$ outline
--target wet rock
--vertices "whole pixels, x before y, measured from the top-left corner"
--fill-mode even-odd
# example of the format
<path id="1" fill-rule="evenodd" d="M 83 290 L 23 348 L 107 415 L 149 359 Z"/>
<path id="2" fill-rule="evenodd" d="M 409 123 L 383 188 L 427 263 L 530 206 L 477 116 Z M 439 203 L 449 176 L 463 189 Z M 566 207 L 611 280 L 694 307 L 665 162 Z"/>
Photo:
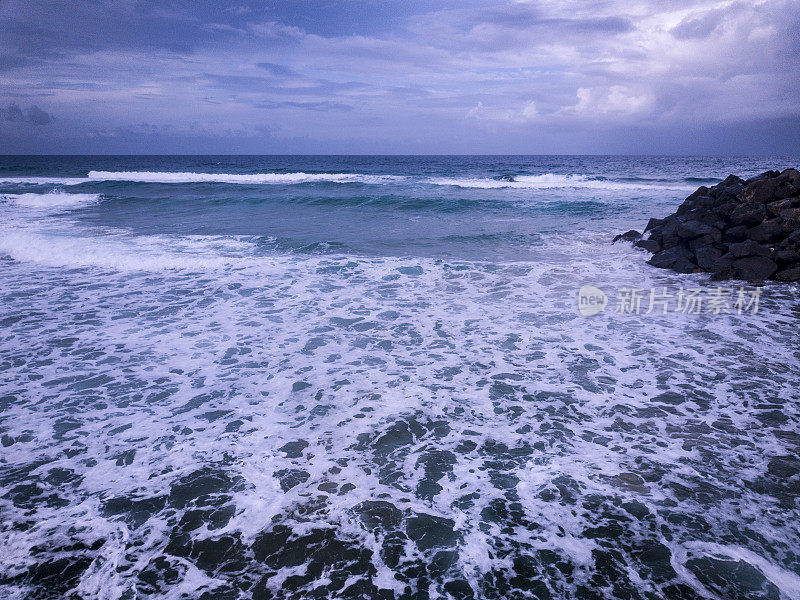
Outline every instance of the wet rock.
<path id="1" fill-rule="evenodd" d="M 701 268 L 707 271 L 712 270 L 715 264 L 722 256 L 722 251 L 712 247 L 707 246 L 699 248 L 696 252 L 697 265 Z"/>
<path id="2" fill-rule="evenodd" d="M 766 205 L 767 210 L 774 216 L 780 216 L 781 211 L 791 208 L 796 207 L 800 203 L 800 199 L 796 198 L 784 198 L 780 200 L 777 200 Z"/>
<path id="3" fill-rule="evenodd" d="M 775 277 L 777 280 L 787 282 L 795 282 L 800 281 L 800 267 L 795 267 L 790 269 L 786 269 L 777 273 Z"/>
<path id="4" fill-rule="evenodd" d="M 664 219 L 662 219 L 650 218 L 647 225 L 644 231 L 645 233 L 655 228 L 660 226 L 664 224 Z"/>
<path id="5" fill-rule="evenodd" d="M 680 246 L 674 246 L 674 247 L 664 250 L 655 254 L 647 263 L 660 268 L 673 268 L 674 265 L 680 261 L 685 260 L 689 260 L 691 256 L 689 250 Z"/>
<path id="6" fill-rule="evenodd" d="M 730 218 L 731 222 L 735 225 L 755 225 L 761 222 L 766 215 L 766 210 L 763 204 L 757 203 L 746 203 L 740 205 L 732 211 Z"/>
<path id="7" fill-rule="evenodd" d="M 762 245 L 752 240 L 747 240 L 740 243 L 729 244 L 728 248 L 731 254 L 736 258 L 743 258 L 753 256 L 758 256 L 767 257 L 771 256 L 771 252 L 768 247 Z"/>
<path id="8" fill-rule="evenodd" d="M 769 279 L 778 269 L 777 265 L 770 259 L 762 256 L 753 256 L 737 260 L 733 263 L 733 267 L 741 279 L 751 282 L 760 282 Z"/>
<path id="9" fill-rule="evenodd" d="M 629 235 L 635 246 L 653 254 L 648 263 L 653 266 L 683 273 L 710 272 L 712 280 L 741 279 L 751 282 L 761 282 L 768 279 L 791 282 L 800 280 L 800 173 L 793 168 L 782 172 L 769 171 L 745 181 L 733 175 L 711 188 L 701 186 L 680 205 L 675 213 L 662 219 L 649 219 L 643 238 L 633 240 L 633 231 L 617 236 L 616 241 Z"/>
<path id="10" fill-rule="evenodd" d="M 637 240 L 641 238 L 641 233 L 635 230 L 630 230 L 626 232 L 618 235 L 614 237 L 612 243 L 616 243 L 618 241 L 625 241 L 632 242 Z"/>
<path id="11" fill-rule="evenodd" d="M 688 221 L 678 225 L 677 232 L 679 237 L 691 239 L 710 234 L 713 230 L 713 228 L 699 221 Z"/>
<path id="12" fill-rule="evenodd" d="M 765 221 L 747 231 L 747 237 L 752 240 L 759 242 L 769 242 L 779 240 L 783 238 L 784 234 L 782 226 L 782 222 L 778 219 L 774 219 Z"/>
<path id="13" fill-rule="evenodd" d="M 789 209 L 783 210 L 778 214 L 782 222 L 782 228 L 784 232 L 789 233 L 797 231 L 800 227 L 800 208 L 793 208 Z"/>
<path id="14" fill-rule="evenodd" d="M 640 239 L 633 243 L 634 247 L 641 248 L 651 253 L 657 253 L 661 248 L 660 243 L 655 240 L 642 240 Z"/>
<path id="15" fill-rule="evenodd" d="M 725 232 L 723 239 L 726 242 L 741 242 L 746 240 L 747 236 L 748 228 L 743 225 L 732 227 Z"/>

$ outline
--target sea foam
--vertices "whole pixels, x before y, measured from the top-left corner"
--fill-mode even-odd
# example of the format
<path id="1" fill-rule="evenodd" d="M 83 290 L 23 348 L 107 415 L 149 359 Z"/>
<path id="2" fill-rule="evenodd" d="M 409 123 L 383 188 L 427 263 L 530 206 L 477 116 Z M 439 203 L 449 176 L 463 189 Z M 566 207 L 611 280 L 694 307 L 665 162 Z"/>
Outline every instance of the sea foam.
<path id="1" fill-rule="evenodd" d="M 35 193 L 9 194 L 3 196 L 6 200 L 10 200 L 16 205 L 29 208 L 46 209 L 51 209 L 74 208 L 93 204 L 99 201 L 101 194 L 69 193 L 54 191 L 49 193 L 39 194 Z"/>
<path id="2" fill-rule="evenodd" d="M 540 189 L 581 188 L 603 190 L 623 189 L 632 190 L 637 188 L 642 189 L 689 189 L 693 187 L 683 182 L 670 182 L 656 183 L 652 181 L 621 181 L 598 178 L 575 174 L 562 174 L 546 173 L 539 175 L 518 175 L 511 178 L 498 179 L 481 178 L 441 177 L 426 179 L 428 184 L 443 186 L 452 186 L 464 188 L 489 189 L 515 188 L 520 189 Z"/>
<path id="3" fill-rule="evenodd" d="M 303 172 L 285 173 L 266 173 L 244 174 L 222 173 L 168 172 L 132 171 L 122 172 L 100 171 L 90 171 L 87 178 L 93 181 L 122 181 L 152 183 L 218 183 L 251 185 L 274 184 L 295 184 L 319 182 L 381 184 L 403 179 L 403 177 L 384 175 L 373 175 L 353 173 L 307 173 Z"/>

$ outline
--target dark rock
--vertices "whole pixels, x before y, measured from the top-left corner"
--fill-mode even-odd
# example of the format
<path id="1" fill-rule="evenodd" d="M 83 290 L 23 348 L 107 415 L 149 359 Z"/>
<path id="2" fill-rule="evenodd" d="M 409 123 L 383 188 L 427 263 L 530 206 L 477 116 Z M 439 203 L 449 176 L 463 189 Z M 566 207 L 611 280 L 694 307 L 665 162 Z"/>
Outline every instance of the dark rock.
<path id="1" fill-rule="evenodd" d="M 780 265 L 792 265 L 800 262 L 800 253 L 793 249 L 787 248 L 788 249 L 783 249 L 776 252 L 773 258 Z"/>
<path id="2" fill-rule="evenodd" d="M 743 242 L 730 244 L 728 247 L 732 255 L 737 258 L 742 258 L 752 256 L 770 257 L 772 253 L 769 248 L 758 243 L 752 240 L 747 240 Z"/>
<path id="3" fill-rule="evenodd" d="M 735 260 L 735 258 L 732 253 L 729 252 L 724 254 L 718 259 L 714 262 L 712 270 L 714 271 L 718 271 L 726 269 L 733 266 L 732 265 Z"/>
<path id="4" fill-rule="evenodd" d="M 783 210 L 779 213 L 779 217 L 783 221 L 782 225 L 783 229 L 786 233 L 791 233 L 800 229 L 800 208 L 792 208 Z"/>
<path id="5" fill-rule="evenodd" d="M 700 186 L 696 191 L 689 195 L 677 209 L 676 214 L 681 215 L 695 208 L 697 204 L 698 199 L 704 197 L 709 197 L 708 194 L 710 190 L 704 186 Z"/>
<path id="6" fill-rule="evenodd" d="M 729 242 L 739 242 L 744 241 L 747 237 L 747 227 L 743 225 L 733 227 L 725 231 L 723 238 L 724 241 Z"/>
<path id="7" fill-rule="evenodd" d="M 771 220 L 767 220 L 756 226 L 748 230 L 747 235 L 748 238 L 759 242 L 769 242 L 778 241 L 787 235 L 783 230 L 782 224 L 779 219 L 773 219 Z"/>
<path id="8" fill-rule="evenodd" d="M 710 233 L 694 239 L 689 242 L 689 246 L 692 250 L 721 242 L 722 238 L 721 230 L 712 228 Z"/>
<path id="9" fill-rule="evenodd" d="M 706 246 L 698 249 L 695 254 L 695 258 L 698 266 L 707 271 L 713 270 L 715 263 L 722 257 L 722 252 L 715 248 Z"/>
<path id="10" fill-rule="evenodd" d="M 733 263 L 733 267 L 736 273 L 743 279 L 749 282 L 760 282 L 768 279 L 778 270 L 778 266 L 770 259 L 762 256 L 753 256 L 737 260 Z"/>
<path id="11" fill-rule="evenodd" d="M 791 282 L 795 282 L 800 281 L 800 267 L 793 267 L 795 268 L 788 269 L 778 272 L 775 276 L 776 279 L 780 281 Z"/>
<path id="12" fill-rule="evenodd" d="M 754 182 L 743 188 L 739 195 L 739 199 L 744 203 L 756 203 L 763 204 L 773 198 L 775 192 L 783 181 L 775 177 Z"/>
<path id="13" fill-rule="evenodd" d="M 677 228 L 677 233 L 680 238 L 691 239 L 710 234 L 713 230 L 711 227 L 699 221 L 693 220 L 694 221 L 689 221 L 679 224 Z"/>
<path id="14" fill-rule="evenodd" d="M 800 198 L 786 198 L 772 202 L 766 205 L 767 210 L 772 214 L 779 217 L 781 211 L 784 210 L 800 206 Z"/>
<path id="15" fill-rule="evenodd" d="M 797 195 L 799 190 L 798 189 L 797 184 L 790 181 L 783 181 L 780 186 L 776 189 L 774 194 L 775 198 L 782 199 L 789 198 Z"/>
<path id="16" fill-rule="evenodd" d="M 794 168 L 788 168 L 779 174 L 787 178 L 794 183 L 800 182 L 800 171 Z"/>
<path id="17" fill-rule="evenodd" d="M 729 251 L 714 262 L 711 269 L 712 275 L 711 279 L 716 281 L 734 278 L 736 275 L 733 269 L 733 264 L 735 259 Z"/>
<path id="18" fill-rule="evenodd" d="M 745 181 L 733 175 L 711 188 L 701 186 L 681 203 L 676 212 L 661 219 L 650 219 L 645 229 L 650 238 L 644 241 L 635 230 L 615 237 L 615 241 L 622 239 L 634 242 L 634 246 L 654 253 L 647 263 L 660 268 L 667 268 L 684 273 L 708 271 L 714 280 L 739 278 L 754 282 L 771 278 L 786 281 L 797 281 L 800 267 L 800 171 L 788 169 L 782 172 L 769 171 Z"/>
<path id="19" fill-rule="evenodd" d="M 633 242 L 640 239 L 643 236 L 638 231 L 634 230 L 630 230 L 626 232 L 618 235 L 614 237 L 612 243 L 616 243 L 618 241 L 624 241 Z"/>
<path id="20" fill-rule="evenodd" d="M 691 260 L 691 255 L 688 249 L 679 246 L 675 246 L 656 253 L 648 262 L 648 264 L 661 268 L 671 268 L 680 260 Z"/>
<path id="21" fill-rule="evenodd" d="M 741 204 L 733 210 L 730 216 L 731 222 L 735 225 L 754 225 L 760 223 L 764 218 L 766 214 L 766 210 L 763 204 L 757 203 L 745 203 Z"/>
<path id="22" fill-rule="evenodd" d="M 681 241 L 677 234 L 677 228 L 680 222 L 675 218 L 668 218 L 661 228 L 660 235 L 660 242 L 663 249 L 668 249 L 678 245 Z"/>
<path id="23" fill-rule="evenodd" d="M 633 243 L 634 247 L 641 248 L 653 254 L 660 251 L 661 247 L 660 243 L 652 238 L 648 240 L 639 240 Z"/>
<path id="24" fill-rule="evenodd" d="M 715 214 L 721 217 L 725 218 L 729 218 L 734 209 L 739 206 L 739 202 L 734 200 L 734 201 L 723 202 L 715 206 L 713 210 Z"/>
<path id="25" fill-rule="evenodd" d="M 746 186 L 763 180 L 773 178 L 779 176 L 780 172 L 775 170 L 771 170 L 760 174 L 746 180 L 744 183 Z"/>
<path id="26" fill-rule="evenodd" d="M 719 185 L 724 189 L 739 189 L 745 184 L 744 180 L 737 176 L 733 174 L 729 174 Z"/>
<path id="27" fill-rule="evenodd" d="M 644 231 L 645 233 L 653 229 L 653 228 L 661 226 L 664 222 L 664 219 L 662 219 L 650 218 L 646 227 Z"/>
<path id="28" fill-rule="evenodd" d="M 681 258 L 673 264 L 672 269 L 677 272 L 686 274 L 695 272 L 699 267 L 692 260 L 685 258 Z"/>

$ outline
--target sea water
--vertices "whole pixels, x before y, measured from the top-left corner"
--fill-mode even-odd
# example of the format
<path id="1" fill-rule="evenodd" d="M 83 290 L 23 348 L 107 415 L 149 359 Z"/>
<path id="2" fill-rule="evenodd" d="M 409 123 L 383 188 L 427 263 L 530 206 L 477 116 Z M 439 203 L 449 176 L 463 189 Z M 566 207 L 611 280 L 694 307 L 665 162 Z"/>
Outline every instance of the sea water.
<path id="1" fill-rule="evenodd" d="M 0 157 L 0 595 L 4 598 L 330 598 L 550 598 L 613 599 L 800 598 L 800 507 L 800 290 L 775 282 L 758 290 L 739 282 L 713 283 L 703 274 L 682 275 L 649 267 L 646 254 L 611 237 L 669 213 L 699 185 L 800 163 L 792 157 L 183 157 Z M 609 298 L 606 309 L 588 318 L 577 309 L 580 287 L 591 285 Z M 696 311 L 678 303 L 691 289 L 708 299 Z M 655 290 L 676 300 L 673 306 L 647 304 Z M 731 301 L 713 310 L 708 298 L 722 292 Z M 623 301 L 638 289 L 642 306 Z"/>

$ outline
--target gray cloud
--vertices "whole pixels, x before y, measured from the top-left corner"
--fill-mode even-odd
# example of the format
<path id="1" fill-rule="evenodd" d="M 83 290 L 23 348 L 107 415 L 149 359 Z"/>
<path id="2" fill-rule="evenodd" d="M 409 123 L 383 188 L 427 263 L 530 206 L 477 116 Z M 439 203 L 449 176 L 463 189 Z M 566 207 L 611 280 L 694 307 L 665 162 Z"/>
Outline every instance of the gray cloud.
<path id="1" fill-rule="evenodd" d="M 31 106 L 26 110 L 21 109 L 19 105 L 15 103 L 11 103 L 5 108 L 0 108 L 0 118 L 6 121 L 29 124 L 37 126 L 45 125 L 49 124 L 53 121 L 53 117 L 49 114 L 35 105 Z"/>
<path id="2" fill-rule="evenodd" d="M 660 132 L 650 138 L 655 153 L 661 144 L 703 124 L 724 151 L 730 137 L 721 133 L 740 124 L 800 123 L 800 82 L 794 75 L 800 54 L 800 0 L 732 1 L 722 5 L 716 0 L 538 0 L 534 2 L 503 0 L 326 1 L 266 2 L 242 0 L 233 10 L 210 0 L 101 0 L 77 4 L 60 0 L 5 0 L 0 21 L 0 107 L 0 142 L 47 149 L 59 139 L 76 146 L 93 131 L 94 149 L 171 150 L 201 135 L 197 148 L 216 147 L 216 151 L 238 151 L 252 141 L 250 134 L 266 127 L 276 146 L 304 151 L 397 149 L 419 151 L 524 151 L 588 150 L 600 128 L 609 150 L 627 147 L 630 130 Z M 47 110 L 58 114 L 58 128 L 32 127 L 52 121 L 50 114 L 27 103 L 46 96 Z M 795 150 L 788 141 L 800 127 L 784 127 L 781 142 Z M 136 124 L 144 122 L 159 133 L 148 138 Z M 548 140 L 549 146 L 534 148 L 535 140 Z M 52 137 L 36 136 L 43 129 Z"/>
<path id="3" fill-rule="evenodd" d="M 266 71 L 271 75 L 275 77 L 286 78 L 291 78 L 300 76 L 296 71 L 284 65 L 266 62 L 260 62 L 256 64 L 256 66 Z"/>
<path id="4" fill-rule="evenodd" d="M 314 102 L 282 101 L 279 102 L 269 101 L 255 103 L 253 106 L 257 108 L 264 109 L 297 108 L 297 109 L 319 111 L 341 111 L 339 110 L 349 111 L 354 108 L 350 105 L 339 102 L 326 101 Z"/>
<path id="5" fill-rule="evenodd" d="M 710 11 L 698 17 L 687 18 L 683 20 L 669 32 L 676 38 L 681 40 L 705 38 L 714 32 L 716 28 L 720 25 L 724 15 L 723 11 Z"/>

